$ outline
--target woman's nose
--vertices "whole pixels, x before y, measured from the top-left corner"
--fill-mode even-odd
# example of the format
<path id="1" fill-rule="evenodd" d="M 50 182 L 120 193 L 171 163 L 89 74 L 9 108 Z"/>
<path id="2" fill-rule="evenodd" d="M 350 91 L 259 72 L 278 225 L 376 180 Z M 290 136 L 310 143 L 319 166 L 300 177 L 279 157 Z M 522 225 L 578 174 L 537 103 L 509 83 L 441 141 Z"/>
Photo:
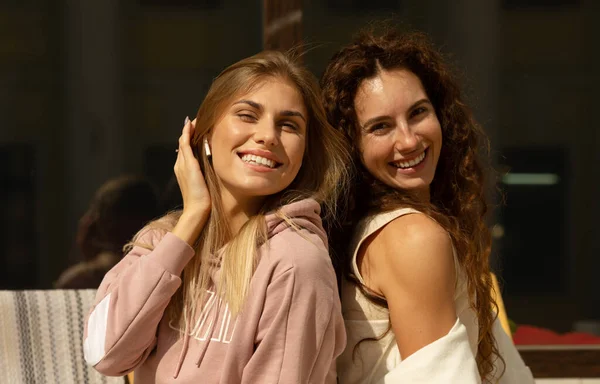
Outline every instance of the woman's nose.
<path id="1" fill-rule="evenodd" d="M 256 129 L 254 134 L 254 138 L 255 142 L 265 145 L 267 147 L 274 146 L 278 144 L 278 135 L 276 123 L 272 121 L 263 121 L 255 125 Z"/>
<path id="2" fill-rule="evenodd" d="M 410 152 L 418 148 L 418 139 L 410 127 L 404 124 L 399 126 L 396 130 L 395 139 L 395 147 L 397 151 L 403 153 Z"/>

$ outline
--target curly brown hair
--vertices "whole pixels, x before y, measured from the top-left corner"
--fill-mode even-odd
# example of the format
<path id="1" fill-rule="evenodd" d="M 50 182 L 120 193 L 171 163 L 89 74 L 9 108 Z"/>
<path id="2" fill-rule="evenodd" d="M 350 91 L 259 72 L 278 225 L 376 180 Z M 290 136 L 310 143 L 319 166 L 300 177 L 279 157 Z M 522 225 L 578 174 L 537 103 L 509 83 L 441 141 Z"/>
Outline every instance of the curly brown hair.
<path id="1" fill-rule="evenodd" d="M 470 304 L 476 313 L 479 325 L 478 349 L 476 359 L 480 375 L 486 382 L 493 379 L 495 361 L 502 360 L 492 330 L 498 308 L 491 295 L 492 283 L 489 262 L 491 239 L 485 220 L 488 205 L 486 201 L 486 161 L 489 157 L 489 142 L 462 98 L 457 78 L 444 58 L 423 33 L 415 32 L 402 33 L 391 29 L 379 34 L 370 29 L 362 31 L 354 41 L 333 56 L 321 80 L 324 104 L 330 123 L 343 132 L 352 149 L 354 171 L 352 191 L 341 205 L 346 207 L 341 227 L 331 229 L 331 242 L 334 246 L 348 243 L 341 240 L 351 233 L 357 220 L 369 213 L 389 211 L 402 206 L 411 206 L 431 216 L 449 232 L 456 248 L 459 262 L 467 275 Z M 393 189 L 373 177 L 361 163 L 359 145 L 359 127 L 354 102 L 357 90 L 362 82 L 377 75 L 382 70 L 406 69 L 415 74 L 421 81 L 438 117 L 442 128 L 443 144 L 434 178 L 430 188 L 430 202 L 424 204 L 404 191 Z M 358 284 L 363 293 L 369 291 L 351 275 L 348 249 L 333 249 L 339 274 Z M 384 301 L 377 301 L 373 295 L 368 295 L 376 304 L 387 305 Z"/>

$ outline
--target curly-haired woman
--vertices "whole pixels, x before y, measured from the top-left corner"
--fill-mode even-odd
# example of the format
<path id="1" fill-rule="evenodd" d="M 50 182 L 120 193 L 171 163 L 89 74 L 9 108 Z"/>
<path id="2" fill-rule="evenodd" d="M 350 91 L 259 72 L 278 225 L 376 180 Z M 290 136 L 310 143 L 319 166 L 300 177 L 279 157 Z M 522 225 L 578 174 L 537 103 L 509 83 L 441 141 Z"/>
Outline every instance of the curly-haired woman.
<path id="1" fill-rule="evenodd" d="M 352 148 L 356 172 L 353 193 L 347 204 L 347 216 L 340 230 L 332 234 L 332 245 L 343 245 L 342 237 L 352 238 L 349 246 L 337 250 L 343 277 L 342 302 L 349 344 L 338 362 L 340 383 L 473 383 L 477 382 L 534 383 L 531 374 L 497 320 L 491 293 L 492 282 L 489 266 L 490 238 L 486 225 L 485 172 L 480 149 L 487 141 L 462 98 L 458 83 L 439 51 L 434 48 L 423 34 L 388 31 L 382 34 L 365 31 L 353 42 L 334 55 L 321 80 L 325 107 L 330 123 L 344 133 Z"/>

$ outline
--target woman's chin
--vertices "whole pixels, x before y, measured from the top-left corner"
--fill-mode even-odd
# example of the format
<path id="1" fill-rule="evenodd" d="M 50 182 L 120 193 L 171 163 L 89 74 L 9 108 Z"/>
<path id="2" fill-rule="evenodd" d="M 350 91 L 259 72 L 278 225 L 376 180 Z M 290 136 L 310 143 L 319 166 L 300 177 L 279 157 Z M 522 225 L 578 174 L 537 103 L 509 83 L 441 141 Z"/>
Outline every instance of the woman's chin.
<path id="1" fill-rule="evenodd" d="M 412 178 L 403 178 L 399 180 L 398 178 L 394 178 L 391 182 L 387 183 L 390 187 L 395 188 L 393 189 L 409 192 L 417 192 L 425 190 L 428 190 L 432 180 L 432 178 L 418 177 Z"/>
<path id="2" fill-rule="evenodd" d="M 259 183 L 254 182 L 252 183 L 246 183 L 237 187 L 236 195 L 240 197 L 265 197 L 276 194 L 280 192 L 284 189 L 271 183 Z"/>

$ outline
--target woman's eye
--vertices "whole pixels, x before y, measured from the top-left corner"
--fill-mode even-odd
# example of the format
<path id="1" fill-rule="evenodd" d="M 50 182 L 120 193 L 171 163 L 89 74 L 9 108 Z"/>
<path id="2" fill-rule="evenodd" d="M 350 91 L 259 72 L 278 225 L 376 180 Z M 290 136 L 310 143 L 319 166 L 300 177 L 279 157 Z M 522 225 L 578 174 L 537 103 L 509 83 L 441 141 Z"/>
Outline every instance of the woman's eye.
<path id="1" fill-rule="evenodd" d="M 378 123 L 376 124 L 371 126 L 370 131 L 373 132 L 379 131 L 383 129 L 388 128 L 388 124 L 386 123 Z"/>
<path id="2" fill-rule="evenodd" d="M 280 124 L 282 128 L 286 130 L 297 131 L 298 129 L 298 128 L 295 124 L 288 122 L 283 122 Z"/>
<path id="3" fill-rule="evenodd" d="M 247 122 L 252 122 L 256 121 L 256 119 L 253 115 L 247 114 L 240 114 L 238 115 L 241 120 Z"/>
<path id="4" fill-rule="evenodd" d="M 425 107 L 419 107 L 412 111 L 411 116 L 412 117 L 420 115 L 426 112 L 427 110 L 427 108 Z"/>

